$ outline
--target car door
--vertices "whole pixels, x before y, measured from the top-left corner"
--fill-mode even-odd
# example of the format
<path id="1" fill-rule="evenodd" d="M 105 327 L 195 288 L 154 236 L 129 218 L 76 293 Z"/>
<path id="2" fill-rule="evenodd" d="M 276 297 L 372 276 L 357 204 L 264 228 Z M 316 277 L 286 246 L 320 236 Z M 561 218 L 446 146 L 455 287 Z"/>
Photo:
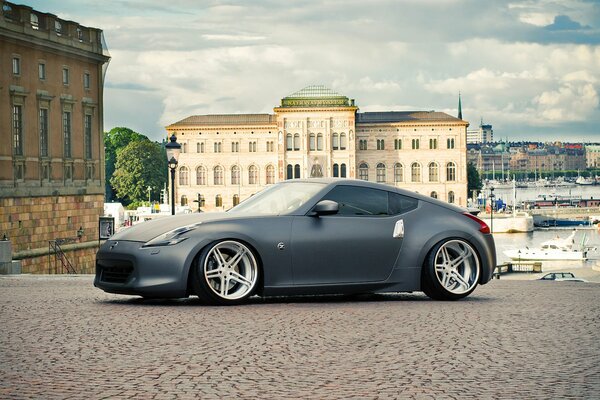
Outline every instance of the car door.
<path id="1" fill-rule="evenodd" d="M 366 187 L 349 185 L 337 185 L 320 200 L 332 200 L 338 202 L 339 210 L 337 214 L 317 217 L 308 215 L 295 217 L 292 226 L 292 267 L 295 285 L 303 285 L 370 282 L 383 281 L 390 275 L 402 246 L 403 234 L 402 215 L 394 210 L 398 195 L 390 192 Z M 413 199 L 412 205 L 416 207 L 417 201 Z"/>

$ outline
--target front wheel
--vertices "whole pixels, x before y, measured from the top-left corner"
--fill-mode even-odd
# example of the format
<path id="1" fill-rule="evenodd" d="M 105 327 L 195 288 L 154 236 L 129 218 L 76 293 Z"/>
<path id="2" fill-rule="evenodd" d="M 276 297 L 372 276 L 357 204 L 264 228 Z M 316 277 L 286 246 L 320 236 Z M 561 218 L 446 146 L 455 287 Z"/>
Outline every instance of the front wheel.
<path id="1" fill-rule="evenodd" d="M 209 304 L 226 305 L 238 304 L 253 294 L 257 285 L 259 274 L 259 267 L 253 252 L 248 246 L 238 240 L 224 240 L 213 243 L 205 248 L 200 254 L 193 266 L 191 281 L 194 292 L 201 300 Z"/>
<path id="2" fill-rule="evenodd" d="M 479 259 L 474 249 L 467 241 L 460 239 L 451 239 L 437 243 L 430 252 L 426 259 L 422 275 L 422 289 L 430 298 L 441 300 L 457 300 L 466 297 L 474 290 L 478 283 L 480 272 L 480 264 Z"/>

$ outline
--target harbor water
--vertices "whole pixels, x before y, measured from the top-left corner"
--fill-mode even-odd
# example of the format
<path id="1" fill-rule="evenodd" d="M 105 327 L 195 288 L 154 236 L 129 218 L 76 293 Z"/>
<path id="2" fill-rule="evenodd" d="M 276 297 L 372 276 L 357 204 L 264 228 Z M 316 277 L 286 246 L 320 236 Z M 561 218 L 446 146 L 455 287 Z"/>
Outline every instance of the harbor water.
<path id="1" fill-rule="evenodd" d="M 555 271 L 566 271 L 573 272 L 575 276 L 584 278 L 592 282 L 600 282 L 600 234 L 595 226 L 591 228 L 578 228 L 575 237 L 575 246 L 579 245 L 584 235 L 588 238 L 587 245 L 598 248 L 588 252 L 588 259 L 584 261 L 570 261 L 566 260 L 556 261 L 542 261 L 543 274 L 510 274 L 512 279 L 535 279 L 548 272 Z M 494 234 L 497 256 L 497 263 L 498 265 L 508 262 L 515 262 L 504 254 L 504 250 L 515 249 L 520 249 L 526 247 L 533 248 L 540 247 L 543 242 L 557 237 L 564 238 L 568 237 L 571 233 L 573 229 L 537 229 L 531 232 L 525 233 L 506 233 Z"/>

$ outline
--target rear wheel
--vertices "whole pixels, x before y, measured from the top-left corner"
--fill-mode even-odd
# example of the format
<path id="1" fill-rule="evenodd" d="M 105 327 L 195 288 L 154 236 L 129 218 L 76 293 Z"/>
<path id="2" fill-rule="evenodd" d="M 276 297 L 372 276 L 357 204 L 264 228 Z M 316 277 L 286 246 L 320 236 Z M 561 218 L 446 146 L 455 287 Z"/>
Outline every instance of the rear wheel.
<path id="1" fill-rule="evenodd" d="M 432 298 L 442 300 L 455 300 L 466 297 L 474 290 L 478 283 L 480 272 L 480 265 L 478 257 L 474 249 L 467 241 L 460 239 L 450 239 L 439 243 L 433 248 L 427 257 L 423 267 L 422 280 L 422 289 L 425 294 Z"/>
<path id="2" fill-rule="evenodd" d="M 256 288 L 260 272 L 256 258 L 250 248 L 242 242 L 235 240 L 225 240 L 213 243 L 205 248 L 200 254 L 192 268 L 191 284 L 196 295 L 203 301 L 210 304 L 225 305 L 238 304 L 253 294 Z"/>

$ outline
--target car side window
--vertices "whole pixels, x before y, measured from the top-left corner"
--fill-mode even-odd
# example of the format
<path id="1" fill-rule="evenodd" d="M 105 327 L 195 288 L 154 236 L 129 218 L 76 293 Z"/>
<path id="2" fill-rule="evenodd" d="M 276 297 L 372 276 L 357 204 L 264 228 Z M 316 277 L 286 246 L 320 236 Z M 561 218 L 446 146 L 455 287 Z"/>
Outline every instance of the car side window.
<path id="1" fill-rule="evenodd" d="M 346 216 L 383 216 L 388 215 L 388 192 L 386 191 L 362 187 L 346 185 L 339 185 L 334 188 L 324 196 L 322 200 L 331 200 L 337 202 L 339 206 L 339 212 L 335 215 Z"/>
<path id="2" fill-rule="evenodd" d="M 417 208 L 418 204 L 418 200 L 413 198 L 396 193 L 388 192 L 389 202 L 389 214 L 394 215 L 401 214 L 412 210 Z"/>

